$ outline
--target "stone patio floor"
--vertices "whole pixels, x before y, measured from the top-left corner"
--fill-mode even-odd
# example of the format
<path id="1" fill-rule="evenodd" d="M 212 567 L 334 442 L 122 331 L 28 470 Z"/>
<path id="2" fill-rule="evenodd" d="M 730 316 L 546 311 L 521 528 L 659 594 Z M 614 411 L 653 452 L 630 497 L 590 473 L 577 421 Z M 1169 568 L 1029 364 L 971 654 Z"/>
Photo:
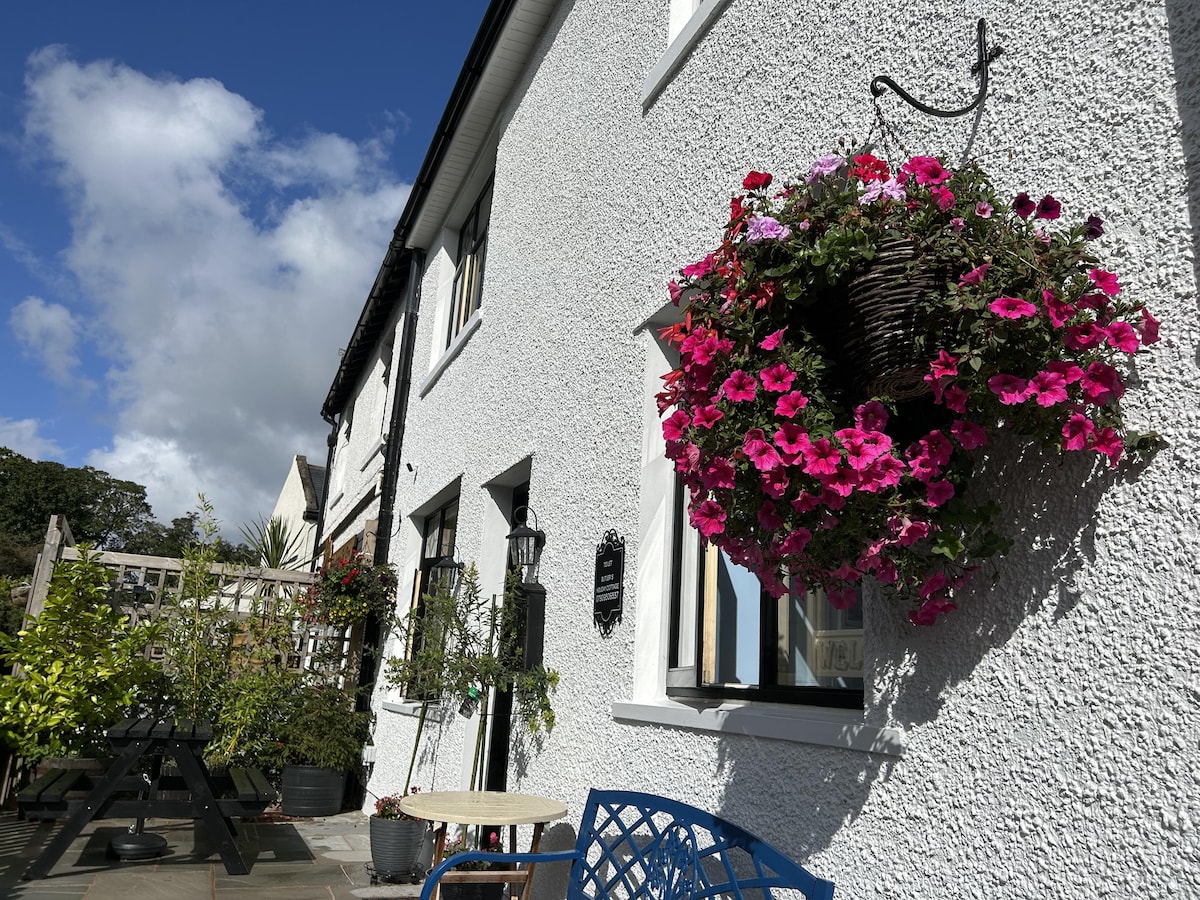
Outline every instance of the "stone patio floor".
<path id="1" fill-rule="evenodd" d="M 130 823 L 111 819 L 89 824 L 44 880 L 24 881 L 20 878 L 62 823 L 21 821 L 13 811 L 0 812 L 0 898 L 31 900 L 265 900 L 349 900 L 353 898 L 416 898 L 422 885 L 371 884 L 368 817 L 357 811 L 316 819 L 292 819 L 279 816 L 237 823 L 239 848 L 251 871 L 245 876 L 230 876 L 206 836 L 203 824 L 177 820 L 148 820 L 144 830 L 162 835 L 169 842 L 165 855 L 151 861 L 124 862 L 108 855 L 108 841 L 127 830 Z"/>

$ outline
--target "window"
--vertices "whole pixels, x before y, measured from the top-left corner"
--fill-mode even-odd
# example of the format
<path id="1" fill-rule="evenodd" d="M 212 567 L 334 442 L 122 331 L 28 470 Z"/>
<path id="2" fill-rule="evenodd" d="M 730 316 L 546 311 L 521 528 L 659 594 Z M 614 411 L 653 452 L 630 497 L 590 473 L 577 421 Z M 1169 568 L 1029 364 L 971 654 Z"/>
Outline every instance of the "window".
<path id="1" fill-rule="evenodd" d="M 448 330 L 446 342 L 448 346 L 480 307 L 487 243 L 487 236 L 493 192 L 493 179 L 490 178 L 460 229 L 457 261 L 452 291 Z"/>
<path id="2" fill-rule="evenodd" d="M 671 643 L 669 649 L 668 694 L 675 696 L 724 697 L 861 709 L 863 698 L 863 628 L 861 604 L 849 610 L 836 610 L 820 592 L 808 592 L 803 598 L 774 598 L 762 590 L 756 575 L 733 563 L 724 552 L 706 542 L 687 524 L 684 508 L 685 491 L 677 483 L 673 533 L 675 538 L 671 607 Z"/>
<path id="3" fill-rule="evenodd" d="M 425 518 L 422 527 L 423 540 L 420 565 L 414 580 L 414 594 L 412 602 L 414 627 L 411 638 L 412 646 L 407 649 L 410 654 L 421 647 L 426 640 L 437 640 L 441 635 L 430 635 L 422 626 L 424 618 L 424 598 L 430 587 L 431 569 L 441 558 L 454 555 L 459 501 L 456 497 Z M 413 699 L 434 699 L 425 697 L 420 683 L 406 685 L 404 695 Z"/>
<path id="4" fill-rule="evenodd" d="M 642 88 L 642 101 L 643 111 L 649 109 L 663 89 L 671 82 L 691 52 L 719 17 L 731 0 L 671 0 L 667 26 L 668 45 L 664 53 L 646 76 Z"/>

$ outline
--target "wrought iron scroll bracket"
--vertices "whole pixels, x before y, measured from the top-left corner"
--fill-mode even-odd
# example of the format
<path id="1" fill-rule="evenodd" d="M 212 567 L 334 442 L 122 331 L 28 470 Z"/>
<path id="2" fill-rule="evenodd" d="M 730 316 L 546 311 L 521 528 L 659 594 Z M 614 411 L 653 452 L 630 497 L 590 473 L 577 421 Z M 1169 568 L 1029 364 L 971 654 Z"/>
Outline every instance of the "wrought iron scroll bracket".
<path id="1" fill-rule="evenodd" d="M 980 81 L 977 95 L 970 104 L 956 110 L 940 110 L 919 101 L 904 90 L 888 76 L 877 76 L 871 81 L 870 89 L 872 96 L 877 98 L 883 94 L 886 86 L 892 90 L 913 107 L 929 115 L 946 118 L 962 116 L 977 108 L 986 96 L 990 64 L 1002 55 L 1003 49 L 999 46 L 988 47 L 986 37 L 986 21 L 981 17 L 977 24 L 977 43 L 978 53 L 976 62 L 971 67 L 972 74 L 978 74 Z"/>

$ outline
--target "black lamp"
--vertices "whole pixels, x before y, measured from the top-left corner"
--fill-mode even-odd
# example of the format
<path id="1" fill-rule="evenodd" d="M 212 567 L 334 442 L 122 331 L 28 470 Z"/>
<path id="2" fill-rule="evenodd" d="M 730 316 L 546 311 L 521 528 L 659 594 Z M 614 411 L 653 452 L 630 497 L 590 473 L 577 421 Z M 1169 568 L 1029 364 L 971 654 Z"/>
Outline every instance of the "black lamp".
<path id="1" fill-rule="evenodd" d="M 454 560 L 452 555 L 448 554 L 438 560 L 430 569 L 430 573 L 433 584 L 444 589 L 453 597 L 457 599 L 461 585 L 461 577 L 464 564 Z"/>
<path id="2" fill-rule="evenodd" d="M 524 522 L 514 527 L 507 537 L 512 565 L 520 569 L 522 581 L 526 584 L 537 583 L 540 558 L 545 542 L 545 533 L 537 528 L 537 514 L 527 506 L 518 509 L 514 514 L 514 520 L 523 509 L 525 513 Z M 532 515 L 534 527 L 530 527 L 529 519 Z"/>

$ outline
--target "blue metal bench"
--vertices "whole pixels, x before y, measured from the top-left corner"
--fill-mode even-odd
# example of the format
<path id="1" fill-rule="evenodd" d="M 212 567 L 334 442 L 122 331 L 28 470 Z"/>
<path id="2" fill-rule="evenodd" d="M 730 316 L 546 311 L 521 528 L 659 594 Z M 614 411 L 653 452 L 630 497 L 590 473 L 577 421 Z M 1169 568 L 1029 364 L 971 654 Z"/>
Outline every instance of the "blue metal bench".
<path id="1" fill-rule="evenodd" d="M 591 790 L 573 850 L 528 853 L 466 852 L 447 858 L 429 873 L 420 900 L 430 900 L 442 875 L 459 864 L 475 861 L 529 865 L 563 862 L 571 863 L 567 895 L 568 900 L 621 898 L 625 900 L 693 900 L 721 896 L 747 900 L 772 900 L 777 889 L 813 900 L 832 900 L 835 884 L 815 876 L 754 835 L 710 813 L 668 798 L 637 792 Z"/>

